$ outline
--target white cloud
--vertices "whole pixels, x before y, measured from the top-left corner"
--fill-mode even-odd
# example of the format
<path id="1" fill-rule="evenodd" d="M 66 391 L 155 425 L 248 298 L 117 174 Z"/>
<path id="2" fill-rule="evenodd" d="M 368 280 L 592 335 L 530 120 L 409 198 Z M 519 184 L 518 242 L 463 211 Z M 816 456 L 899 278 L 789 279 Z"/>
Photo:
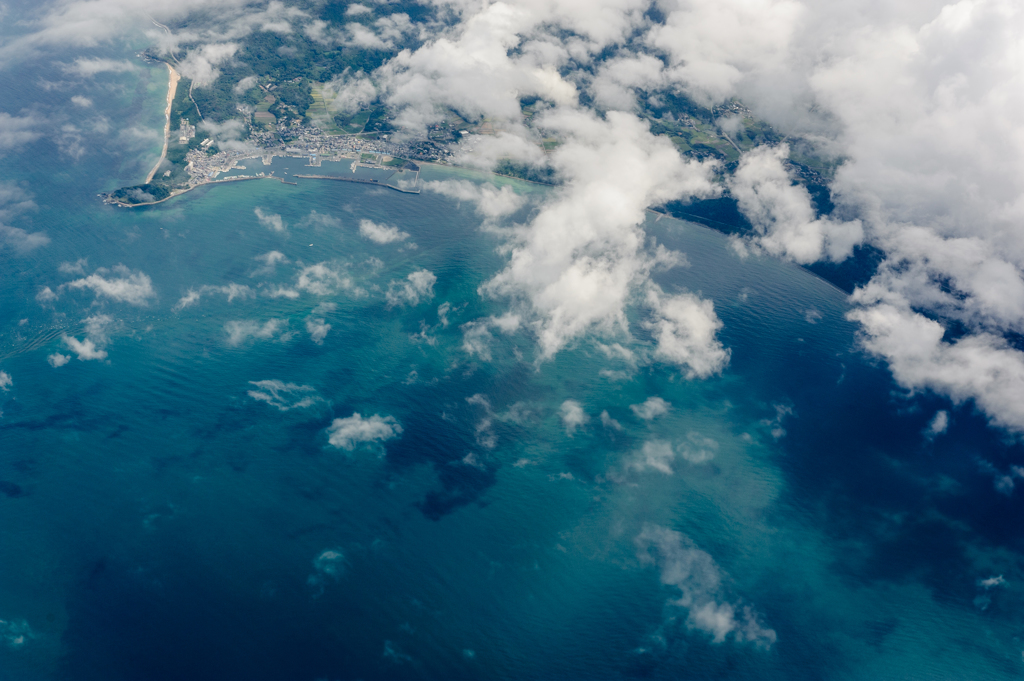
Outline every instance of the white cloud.
<path id="1" fill-rule="evenodd" d="M 646 300 L 653 313 L 652 318 L 644 324 L 652 333 L 656 342 L 655 356 L 685 369 L 688 376 L 705 378 L 721 371 L 729 361 L 730 353 L 717 339 L 716 335 L 722 324 L 715 313 L 713 303 L 689 293 L 667 296 L 658 286 L 651 284 L 648 289 Z"/>
<path id="2" fill-rule="evenodd" d="M 177 302 L 173 308 L 176 312 L 199 303 L 202 295 L 214 293 L 219 293 L 225 295 L 229 303 L 233 302 L 236 298 L 241 299 L 253 298 L 257 295 L 248 285 L 241 285 L 233 282 L 223 286 L 217 286 L 205 285 L 197 289 L 189 289 L 183 297 Z"/>
<path id="3" fill-rule="evenodd" d="M 305 327 L 310 336 L 311 340 L 318 345 L 322 345 L 331 327 L 324 318 L 310 317 L 305 320 Z"/>
<path id="4" fill-rule="evenodd" d="M 58 270 L 63 273 L 68 274 L 84 274 L 88 262 L 88 258 L 80 258 L 73 263 L 71 262 L 63 262 L 58 265 Z"/>
<path id="5" fill-rule="evenodd" d="M 278 264 L 286 264 L 290 262 L 284 254 L 276 250 L 272 250 L 266 253 L 257 256 L 253 259 L 263 263 L 263 267 L 259 268 L 250 274 L 252 277 L 269 275 L 274 273 Z"/>
<path id="6" fill-rule="evenodd" d="M 177 69 L 184 77 L 192 79 L 193 84 L 197 87 L 207 86 L 219 77 L 220 72 L 217 66 L 231 59 L 240 46 L 236 43 L 210 43 L 191 50 L 187 53 L 185 57 L 178 65 Z"/>
<path id="7" fill-rule="evenodd" d="M 150 277 L 141 271 L 133 272 L 123 265 L 119 265 L 110 270 L 103 268 L 97 269 L 94 274 L 84 278 L 71 281 L 61 286 L 73 289 L 90 289 L 98 296 L 106 297 L 112 300 L 138 306 L 146 306 L 150 300 L 156 296 Z M 118 276 L 109 276 L 111 273 Z"/>
<path id="8" fill-rule="evenodd" d="M 944 410 L 939 410 L 929 423 L 926 429 L 925 434 L 929 439 L 933 439 L 939 435 L 945 433 L 948 428 L 949 422 L 949 416 L 948 412 Z"/>
<path id="9" fill-rule="evenodd" d="M 329 111 L 345 114 L 352 114 L 370 105 L 377 97 L 377 90 L 369 78 L 361 71 L 355 72 L 347 69 L 343 74 L 335 77 L 323 87 L 323 95 Z"/>
<path id="10" fill-rule="evenodd" d="M 521 320 L 518 315 L 507 313 L 501 317 L 493 316 L 472 321 L 462 325 L 463 337 L 462 349 L 470 355 L 477 355 L 483 360 L 488 361 L 492 360 L 491 347 L 492 336 L 491 329 L 496 329 L 507 335 L 513 334 L 520 328 Z"/>
<path id="11" fill-rule="evenodd" d="M 630 408 L 638 418 L 649 421 L 668 412 L 672 405 L 660 397 L 655 396 L 649 398 L 640 404 L 630 405 Z"/>
<path id="12" fill-rule="evenodd" d="M 100 73 L 106 73 L 110 72 L 117 73 L 133 71 L 136 67 L 128 60 L 116 60 L 104 58 L 77 58 L 74 63 L 64 67 L 66 72 L 85 77 L 90 77 Z"/>
<path id="13" fill-rule="evenodd" d="M 287 226 L 280 215 L 266 212 L 261 208 L 257 207 L 254 212 L 260 224 L 274 232 L 283 233 L 287 230 Z M 271 251 L 272 254 L 277 251 Z M 268 262 L 268 266 L 272 263 Z"/>
<path id="14" fill-rule="evenodd" d="M 575 400 L 570 399 L 564 401 L 560 408 L 559 413 L 563 426 L 570 437 L 573 437 L 578 429 L 586 425 L 590 421 L 589 417 L 584 411 L 581 404 Z"/>
<path id="15" fill-rule="evenodd" d="M 385 296 L 389 306 L 393 307 L 407 304 L 413 306 L 418 305 L 421 299 L 428 300 L 433 298 L 433 287 L 438 278 L 428 270 L 422 269 L 408 275 L 405 281 L 391 281 Z"/>
<path id="16" fill-rule="evenodd" d="M 422 188 L 462 201 L 472 201 L 475 205 L 476 211 L 487 218 L 492 219 L 508 216 L 520 209 L 526 202 L 526 198 L 516 193 L 511 186 L 506 185 L 500 188 L 490 184 L 483 184 L 461 180 L 425 181 Z"/>
<path id="17" fill-rule="evenodd" d="M 52 367 L 57 368 L 65 365 L 70 362 L 71 358 L 70 355 L 66 355 L 59 353 L 54 353 L 47 356 L 47 361 Z"/>
<path id="18" fill-rule="evenodd" d="M 64 334 L 61 337 L 63 343 L 73 352 L 77 355 L 78 360 L 82 361 L 93 360 L 105 360 L 109 354 L 106 351 L 97 346 L 96 342 L 90 338 L 86 338 L 82 341 L 77 340 L 75 337 Z M 66 363 L 66 360 L 59 360 L 55 359 L 50 363 L 55 367 Z M 57 356 L 63 357 L 58 352 Z"/>
<path id="19" fill-rule="evenodd" d="M 644 220 L 646 206 L 681 197 L 714 194 L 710 173 L 712 166 L 683 161 L 668 140 L 651 135 L 645 124 L 632 115 L 610 111 L 604 120 L 585 112 L 555 110 L 543 116 L 543 126 L 566 140 L 551 155 L 551 162 L 565 178 L 565 185 L 554 193 L 528 225 L 513 235 L 509 264 L 481 288 L 485 294 L 521 301 L 536 317 L 542 359 L 551 357 L 572 340 L 592 330 L 607 336 L 629 332 L 624 308 L 632 293 L 645 282 L 656 259 L 645 250 Z"/>
<path id="20" fill-rule="evenodd" d="M 173 308 L 176 311 L 198 304 L 201 298 L 201 290 L 192 289 L 190 288 L 185 295 L 180 298 Z"/>
<path id="21" fill-rule="evenodd" d="M 686 622 L 688 627 L 710 635 L 713 643 L 723 643 L 729 636 L 738 642 L 753 642 L 759 647 L 769 648 L 777 639 L 775 630 L 765 628 L 760 622 L 760 616 L 751 606 L 729 600 L 725 592 L 721 571 L 711 556 L 699 548 L 687 537 L 681 533 L 661 526 L 646 524 L 635 540 L 639 558 L 642 564 L 659 566 L 662 584 L 674 587 L 679 590 L 679 597 L 669 602 L 674 606 L 689 610 Z"/>
<path id="22" fill-rule="evenodd" d="M 35 637 L 27 621 L 4 620 L 0 619 L 0 640 L 2 640 L 9 646 L 13 648 L 19 648 L 25 644 L 28 640 Z"/>
<path id="23" fill-rule="evenodd" d="M 690 431 L 687 436 L 687 441 L 677 446 L 680 455 L 691 464 L 700 464 L 709 461 L 715 457 L 719 448 L 718 442 L 710 438 L 707 438 L 696 432 Z"/>
<path id="24" fill-rule="evenodd" d="M 253 399 L 265 402 L 281 411 L 286 411 L 299 408 L 307 408 L 324 401 L 316 394 L 316 390 L 313 386 L 282 382 L 278 380 L 249 381 L 255 387 L 246 393 Z"/>
<path id="25" fill-rule="evenodd" d="M 32 116 L 12 116 L 5 112 L 0 112 L 0 151 L 19 148 L 26 144 L 42 137 L 41 127 L 45 122 Z"/>
<path id="26" fill-rule="evenodd" d="M 403 430 L 400 424 L 391 416 L 382 417 L 378 414 L 365 418 L 356 412 L 350 417 L 334 419 L 328 430 L 329 442 L 332 446 L 345 449 L 351 451 L 361 444 L 384 442 L 399 436 Z"/>
<path id="27" fill-rule="evenodd" d="M 35 298 L 39 303 L 44 304 L 58 299 L 60 296 L 47 286 L 39 290 Z"/>
<path id="28" fill-rule="evenodd" d="M 12 376 L 4 371 L 0 370 L 0 390 L 7 392 L 13 384 Z"/>
<path id="29" fill-rule="evenodd" d="M 842 261 L 850 255 L 854 246 L 863 241 L 864 231 L 860 220 L 839 221 L 826 217 L 817 218 L 808 192 L 803 186 L 795 184 L 783 164 L 790 151 L 788 145 L 783 144 L 776 147 L 762 146 L 744 154 L 736 171 L 729 181 L 730 190 L 738 202 L 740 210 L 751 222 L 758 234 L 754 242 L 771 254 L 786 257 L 800 263 L 809 263 L 824 259 Z"/>
<path id="30" fill-rule="evenodd" d="M 223 151 L 232 151 L 255 152 L 256 148 L 249 142 L 244 139 L 247 135 L 246 124 L 240 119 L 230 119 L 219 123 L 212 121 L 200 121 L 198 127 L 207 138 L 212 139 L 218 148 Z"/>
<path id="31" fill-rule="evenodd" d="M 83 108 L 88 108 L 92 106 L 93 102 L 88 98 L 80 95 L 76 95 L 71 98 L 72 103 L 77 106 Z"/>
<path id="32" fill-rule="evenodd" d="M 603 410 L 600 416 L 603 428 L 609 429 L 608 428 L 618 431 L 622 431 L 624 429 L 617 420 L 611 417 L 607 410 Z"/>
<path id="33" fill-rule="evenodd" d="M 286 340 L 289 335 L 285 331 L 289 323 L 285 320 L 273 318 L 262 324 L 252 320 L 235 320 L 225 323 L 224 328 L 228 335 L 227 341 L 229 345 L 237 347 L 249 339 L 266 340 L 278 335 L 278 340 Z"/>
<path id="34" fill-rule="evenodd" d="M 251 89 L 257 86 L 258 80 L 257 76 L 248 76 L 241 79 L 233 88 L 233 93 L 237 96 L 242 96 Z"/>
<path id="35" fill-rule="evenodd" d="M 44 232 L 29 232 L 23 229 L 0 224 L 0 242 L 12 248 L 19 253 L 26 253 L 39 247 L 47 245 L 51 240 Z"/>
<path id="36" fill-rule="evenodd" d="M 674 472 L 670 464 L 675 460 L 676 453 L 671 443 L 663 440 L 649 440 L 644 443 L 641 449 L 629 464 L 629 467 L 641 471 L 647 468 L 651 468 L 671 476 Z"/>
<path id="37" fill-rule="evenodd" d="M 384 244 L 405 241 L 410 235 L 394 226 L 387 226 L 378 224 L 365 219 L 360 222 L 359 229 L 360 235 L 378 244 Z"/>
<path id="38" fill-rule="evenodd" d="M 351 278 L 344 273 L 340 264 L 332 262 L 323 262 L 304 267 L 297 276 L 296 289 L 319 296 L 331 295 L 341 290 L 350 290 L 355 288 Z"/>
<path id="39" fill-rule="evenodd" d="M 116 322 L 110 315 L 100 314 L 91 316 L 83 320 L 86 336 L 81 342 L 74 336 L 62 334 L 61 339 L 65 346 L 75 353 L 79 361 L 97 360 L 101 361 L 107 359 L 108 354 L 104 348 L 109 341 L 108 331 Z M 55 368 L 64 365 L 69 361 L 69 357 L 58 353 L 48 356 L 49 363 Z"/>
<path id="40" fill-rule="evenodd" d="M 338 580 L 343 575 L 347 565 L 347 561 L 342 550 L 336 549 L 326 549 L 316 556 L 313 561 L 314 573 L 307 578 L 307 584 L 317 589 L 315 596 L 322 596 L 327 579 Z"/>
<path id="41" fill-rule="evenodd" d="M 931 389 L 948 396 L 957 404 L 972 399 L 997 425 L 1017 431 L 1024 431 L 1024 354 L 1010 347 L 1002 337 L 989 333 L 981 333 L 965 336 L 953 342 L 943 341 L 945 330 L 941 324 L 907 308 L 883 303 L 849 312 L 848 317 L 860 323 L 864 330 L 862 341 L 868 351 L 886 357 L 896 382 L 908 389 Z"/>

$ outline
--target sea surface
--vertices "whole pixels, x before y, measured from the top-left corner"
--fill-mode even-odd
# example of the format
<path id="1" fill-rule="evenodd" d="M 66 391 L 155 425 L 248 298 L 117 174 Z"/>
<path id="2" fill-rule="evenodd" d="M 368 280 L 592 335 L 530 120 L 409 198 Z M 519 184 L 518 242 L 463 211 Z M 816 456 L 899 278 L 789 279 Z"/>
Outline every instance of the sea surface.
<path id="1" fill-rule="evenodd" d="M 1004 478 L 1022 448 L 966 406 L 900 391 L 885 368 L 861 352 L 845 294 L 795 265 L 764 257 L 740 257 L 720 232 L 652 214 L 644 228 L 662 244 L 685 253 L 689 264 L 654 276 L 666 292 L 693 291 L 713 301 L 730 361 L 723 374 L 701 381 L 661 363 L 615 360 L 588 336 L 544 362 L 528 325 L 508 334 L 492 328 L 485 353 L 466 349 L 466 324 L 508 312 L 508 303 L 477 292 L 507 261 L 502 234 L 485 228 L 473 204 L 429 191 L 414 196 L 372 186 L 319 180 L 238 182 L 199 189 L 151 208 L 120 209 L 102 204 L 96 193 L 139 182 L 159 154 L 167 70 L 142 64 L 128 45 L 99 48 L 90 55 L 130 62 L 132 69 L 83 79 L 66 70 L 75 54 L 0 70 L 4 112 L 43 119 L 40 136 L 4 153 L 2 224 L 49 239 L 32 247 L 9 234 L 0 255 L 0 369 L 12 378 L 0 401 L 0 680 L 632 679 L 1012 679 L 1024 673 L 1021 497 Z M 551 189 L 464 170 L 424 166 L 423 181 L 465 180 L 509 186 L 529 200 L 514 220 L 526 220 Z M 389 438 L 332 446 L 332 422 L 356 415 Z M 153 292 L 127 303 L 109 295 L 98 280 L 143 283 Z M 383 245 L 360 235 L 364 219 L 408 235 Z M 638 310 L 630 310 L 634 353 L 651 348 Z M 566 400 L 577 402 L 586 420 L 573 430 L 560 418 Z M 406 288 L 409 276 L 426 269 L 437 277 L 430 291 Z M 79 360 L 67 339 L 92 344 L 103 359 Z M 927 430 L 940 409 L 948 412 L 948 431 L 934 436 Z M 654 466 L 664 442 L 687 454 Z M 726 635 L 694 619 L 708 605 Z M 664 414 L 640 418 L 650 398 L 665 400 Z"/>

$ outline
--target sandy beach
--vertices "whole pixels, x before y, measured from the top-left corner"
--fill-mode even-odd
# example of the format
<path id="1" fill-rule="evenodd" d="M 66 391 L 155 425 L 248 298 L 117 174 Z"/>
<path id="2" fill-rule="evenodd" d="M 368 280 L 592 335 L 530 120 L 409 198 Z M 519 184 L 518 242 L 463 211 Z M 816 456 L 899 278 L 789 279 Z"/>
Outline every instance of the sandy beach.
<path id="1" fill-rule="evenodd" d="M 146 184 L 150 183 L 166 157 L 169 141 L 172 105 L 176 92 L 177 84 L 180 79 L 180 75 L 169 63 L 165 63 L 169 71 L 169 80 L 165 113 L 164 142 L 162 152 L 160 158 L 148 174 L 145 181 Z"/>

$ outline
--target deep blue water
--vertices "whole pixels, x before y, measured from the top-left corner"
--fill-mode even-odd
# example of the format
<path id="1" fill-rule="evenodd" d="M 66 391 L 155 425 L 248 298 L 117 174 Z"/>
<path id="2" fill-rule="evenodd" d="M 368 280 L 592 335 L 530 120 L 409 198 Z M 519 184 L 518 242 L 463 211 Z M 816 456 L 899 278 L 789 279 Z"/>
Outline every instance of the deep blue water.
<path id="1" fill-rule="evenodd" d="M 2 181 L 30 195 L 37 206 L 7 213 L 1 222 L 51 239 L 34 250 L 0 250 L 0 368 L 13 379 L 0 405 L 0 680 L 695 678 L 734 679 L 1002 679 L 1022 674 L 1020 496 L 995 490 L 995 475 L 1021 459 L 1020 446 L 964 406 L 899 392 L 886 371 L 859 351 L 844 294 L 800 268 L 767 258 L 738 259 L 724 236 L 696 225 L 651 217 L 646 228 L 660 243 L 686 253 L 691 266 L 655 276 L 666 291 L 689 289 L 713 300 L 732 359 L 721 377 L 690 381 L 665 364 L 642 365 L 619 381 L 599 372 L 629 370 L 584 339 L 537 368 L 530 330 L 493 335 L 490 361 L 464 351 L 462 325 L 507 309 L 476 292 L 506 261 L 471 206 L 429 192 L 413 196 L 363 185 L 307 180 L 294 186 L 261 180 L 201 189 L 156 207 L 125 211 L 100 204 L 95 193 L 140 180 L 157 152 L 166 74 L 149 67 L 77 82 L 50 63 L 0 71 L 5 112 L 35 111 L 50 121 L 42 138 L 5 152 Z M 690 628 L 679 591 L 639 557 L 646 525 L 688 536 L 676 546 L 710 555 L 722 580 L 713 602 L 752 610 L 776 638 L 771 647 Z M 136 306 L 66 284 L 120 265 L 150 278 L 154 295 Z M 328 444 L 331 421 L 354 414 L 394 418 L 401 435 L 348 451 Z M 710 461 L 673 461 L 673 473 L 629 468 L 645 445 L 659 439 L 711 453 Z M 437 276 L 432 293 L 414 304 L 388 306 L 388 286 L 423 268 Z M 77 360 L 62 335 L 82 341 L 103 315 L 102 361 Z M 297 290 L 301 270 L 321 262 L 339 274 L 329 291 Z M 408 232 L 406 241 L 380 245 L 359 236 L 363 218 Z M 309 406 L 283 409 L 251 396 L 264 380 L 306 387 L 279 393 L 283 407 L 311 397 Z M 570 438 L 557 414 L 565 399 L 577 400 L 591 420 Z M 669 412 L 646 423 L 629 408 L 655 396 L 672 403 Z M 931 440 L 922 433 L 940 408 L 952 414 L 948 432 Z M 426 179 L 508 180 L 446 169 L 426 169 Z M 331 324 L 321 345 L 313 341 L 306 322 Z M 282 233 L 261 224 L 255 209 L 282 219 Z M 249 298 L 212 290 L 232 284 L 251 287 Z M 257 258 L 273 250 L 285 257 L 271 269 Z M 196 305 L 175 309 L 190 289 L 202 293 Z M 537 202 L 545 190 L 511 183 Z M 93 100 L 88 110 L 68 103 L 77 93 Z M 56 300 L 36 300 L 44 286 L 60 294 Z M 71 359 L 55 369 L 46 359 L 56 353 Z M 280 288 L 296 290 L 297 298 L 267 296 Z M 634 348 L 650 344 L 637 323 Z M 604 410 L 622 429 L 600 425 Z"/>

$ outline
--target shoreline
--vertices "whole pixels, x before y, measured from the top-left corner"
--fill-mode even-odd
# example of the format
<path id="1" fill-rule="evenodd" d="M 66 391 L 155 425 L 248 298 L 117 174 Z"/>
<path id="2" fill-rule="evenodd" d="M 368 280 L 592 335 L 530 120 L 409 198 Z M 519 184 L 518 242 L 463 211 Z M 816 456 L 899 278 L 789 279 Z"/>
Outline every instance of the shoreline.
<path id="1" fill-rule="evenodd" d="M 164 140 L 161 156 L 157 162 L 147 175 L 144 184 L 149 184 L 164 161 L 166 157 L 169 144 L 170 127 L 171 123 L 170 119 L 172 108 L 177 86 L 180 76 L 170 63 L 164 62 L 168 69 L 169 73 L 169 79 L 165 113 Z"/>

